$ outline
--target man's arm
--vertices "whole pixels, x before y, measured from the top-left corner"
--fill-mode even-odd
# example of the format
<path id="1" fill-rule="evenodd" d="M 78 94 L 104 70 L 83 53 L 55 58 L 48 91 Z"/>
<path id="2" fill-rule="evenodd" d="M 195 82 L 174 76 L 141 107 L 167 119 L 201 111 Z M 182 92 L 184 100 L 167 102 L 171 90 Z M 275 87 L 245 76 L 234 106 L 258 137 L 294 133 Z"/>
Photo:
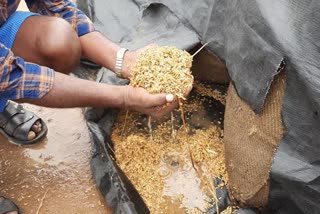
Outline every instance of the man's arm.
<path id="1" fill-rule="evenodd" d="M 82 11 L 78 10 L 74 4 L 69 0 L 60 0 L 56 1 L 50 0 L 25 0 L 28 6 L 30 11 L 39 13 L 45 15 L 54 16 L 58 16 L 68 21 L 77 33 L 80 38 L 82 49 L 82 56 L 87 59 L 88 59 L 113 71 L 115 70 L 116 54 L 120 47 L 108 39 L 100 33 L 95 31 L 93 24 L 90 20 Z M 130 74 L 130 66 L 136 61 L 139 51 L 135 52 L 131 52 L 127 51 L 124 56 L 123 69 L 123 76 L 127 78 Z"/>
<path id="2" fill-rule="evenodd" d="M 120 47 L 114 43 L 98 32 L 92 32 L 80 37 L 80 39 L 82 50 L 82 55 L 86 58 L 113 71 L 115 70 L 116 55 Z M 136 51 L 128 51 L 125 53 L 122 68 L 123 73 L 122 74 L 123 78 L 128 78 L 130 75 L 130 70 L 131 66 L 135 63 L 142 49 Z"/>
<path id="3" fill-rule="evenodd" d="M 42 98 L 37 100 L 23 99 L 22 101 L 44 106 L 55 107 L 80 107 L 84 106 L 107 107 L 113 107 L 124 108 L 137 111 L 156 117 L 160 117 L 177 107 L 177 102 L 167 106 L 164 108 L 158 107 L 173 101 L 173 95 L 168 95 L 162 94 L 152 95 L 142 88 L 135 88 L 128 86 L 109 86 L 83 80 L 79 80 L 62 74 L 56 73 L 56 78 L 54 82 L 54 86 L 50 92 Z M 26 0 L 27 5 L 31 11 L 50 16 L 59 16 L 69 22 L 80 38 L 82 48 L 83 56 L 111 70 L 115 71 L 116 53 L 121 48 L 98 32 L 94 32 L 94 28 L 92 23 L 84 13 L 77 9 L 71 1 L 67 0 Z M 124 57 L 123 68 L 125 77 L 129 76 L 129 65 L 134 63 L 139 52 L 127 52 Z"/>
<path id="4" fill-rule="evenodd" d="M 31 63 L 25 62 L 22 58 L 14 56 L 11 50 L 0 44 L 0 98 L 11 99 L 31 103 L 42 106 L 63 108 L 74 107 L 84 107 L 89 106 L 106 108 L 110 107 L 127 109 L 137 111 L 156 117 L 160 117 L 174 108 L 174 105 L 170 105 L 160 111 L 156 110 L 155 107 L 160 106 L 173 101 L 173 96 L 169 96 L 164 94 L 151 95 L 145 90 L 141 88 L 135 88 L 128 86 L 113 86 L 80 79 L 56 72 L 49 68 Z"/>
<path id="5" fill-rule="evenodd" d="M 159 94 L 151 95 L 145 90 L 141 88 L 134 88 L 130 86 L 117 86 L 102 84 L 95 82 L 81 79 L 62 74 L 57 72 L 55 78 L 55 84 L 48 94 L 39 99 L 21 99 L 20 102 L 26 102 L 42 106 L 62 108 L 75 107 L 84 107 L 89 106 L 105 108 L 109 107 L 126 109 L 140 112 L 158 118 L 163 116 L 177 107 L 177 103 L 163 107 L 157 108 L 159 106 L 163 106 L 168 103 L 172 102 L 174 98 L 173 95 Z"/>

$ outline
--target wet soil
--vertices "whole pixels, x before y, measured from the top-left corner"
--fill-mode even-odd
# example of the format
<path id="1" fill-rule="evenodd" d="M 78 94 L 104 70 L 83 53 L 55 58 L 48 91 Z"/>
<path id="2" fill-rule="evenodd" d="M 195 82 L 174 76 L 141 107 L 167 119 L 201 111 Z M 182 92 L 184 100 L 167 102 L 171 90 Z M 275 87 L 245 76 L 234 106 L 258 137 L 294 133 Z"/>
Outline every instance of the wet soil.
<path id="1" fill-rule="evenodd" d="M 27 109 L 31 110 L 45 120 L 49 130 L 47 138 L 37 145 L 25 147 L 17 146 L 9 143 L 4 138 L 0 136 L 0 194 L 12 199 L 17 203 L 24 213 L 44 213 L 48 214 L 63 213 L 77 213 L 81 214 L 90 213 L 100 214 L 105 213 L 112 213 L 105 203 L 92 178 L 90 167 L 90 151 L 91 149 L 89 133 L 84 119 L 80 109 L 50 109 L 28 105 L 24 105 Z"/>
<path id="2" fill-rule="evenodd" d="M 49 130 L 47 138 L 38 144 L 33 146 L 23 147 L 11 144 L 4 138 L 0 135 L 0 195 L 10 198 L 22 209 L 23 213 L 40 213 L 53 214 L 57 213 L 98 214 L 112 213 L 105 203 L 104 199 L 96 187 L 95 183 L 92 178 L 90 167 L 90 153 L 91 147 L 89 133 L 84 119 L 80 109 L 53 109 L 38 107 L 30 105 L 25 105 L 26 108 L 32 110 L 46 122 Z M 21 1 L 18 10 L 28 11 L 25 1 Z"/>

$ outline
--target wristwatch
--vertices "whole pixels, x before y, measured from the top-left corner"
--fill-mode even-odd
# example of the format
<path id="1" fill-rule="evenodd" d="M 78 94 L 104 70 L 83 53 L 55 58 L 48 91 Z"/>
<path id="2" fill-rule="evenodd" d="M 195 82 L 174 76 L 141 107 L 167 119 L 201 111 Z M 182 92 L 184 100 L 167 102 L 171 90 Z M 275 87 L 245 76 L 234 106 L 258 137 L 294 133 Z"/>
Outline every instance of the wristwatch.
<path id="1" fill-rule="evenodd" d="M 117 76 L 117 77 L 122 78 L 123 78 L 123 74 L 122 76 L 123 71 L 122 69 L 124 56 L 125 52 L 129 50 L 125 48 L 122 48 L 117 51 L 116 59 L 115 72 Z"/>

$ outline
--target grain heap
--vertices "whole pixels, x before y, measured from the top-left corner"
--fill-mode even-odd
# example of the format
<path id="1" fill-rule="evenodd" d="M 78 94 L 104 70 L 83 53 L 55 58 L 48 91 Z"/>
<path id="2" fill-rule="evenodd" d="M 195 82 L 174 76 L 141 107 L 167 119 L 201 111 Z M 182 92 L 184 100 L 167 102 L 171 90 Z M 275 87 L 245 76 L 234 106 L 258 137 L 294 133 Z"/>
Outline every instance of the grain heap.
<path id="1" fill-rule="evenodd" d="M 207 87 L 205 87 L 205 85 L 197 81 L 195 85 L 194 86 L 195 89 L 203 96 L 208 96 L 220 101 L 221 103 L 225 105 L 226 104 L 225 97 L 225 96 L 221 94 L 222 93 L 217 90 L 218 89 L 213 90 Z"/>
<path id="2" fill-rule="evenodd" d="M 185 208 L 187 212 L 200 213 L 199 210 L 203 210 L 212 205 L 206 204 L 205 200 L 210 201 L 209 192 L 202 182 L 198 190 L 209 196 L 203 198 L 203 203 L 198 203 L 196 208 L 184 201 L 184 198 L 190 198 L 190 195 L 186 195 L 180 192 L 176 192 L 176 195 L 168 195 L 164 194 L 167 185 L 167 180 L 174 179 L 172 177 L 176 175 L 175 171 L 188 174 L 193 170 L 191 166 L 187 144 L 183 129 L 178 130 L 177 137 L 180 141 L 174 143 L 158 138 L 159 142 L 151 142 L 148 133 L 138 132 L 132 133 L 123 139 L 119 136 L 121 129 L 115 128 L 112 138 L 115 144 L 115 148 L 116 160 L 120 167 L 125 173 L 143 198 L 150 210 L 154 214 L 160 214 L 172 213 L 170 201 L 166 201 L 169 196 L 171 200 L 178 200 L 181 206 Z M 209 179 L 216 176 L 218 177 L 222 176 L 226 180 L 226 173 L 224 164 L 223 149 L 223 145 L 220 138 L 221 130 L 215 126 L 207 130 L 197 130 L 194 135 L 189 138 L 191 150 L 198 168 L 202 169 Z M 169 130 L 170 126 L 167 122 L 160 127 L 155 128 L 156 135 L 160 134 L 165 135 Z M 168 157 L 173 158 L 180 166 L 172 167 L 170 163 L 165 164 Z M 188 171 L 179 168 L 183 165 L 188 165 Z M 131 114 L 130 122 L 133 122 L 137 117 Z M 189 183 L 185 188 L 190 190 L 193 183 Z M 192 174 L 194 179 L 200 181 L 193 172 Z M 177 182 L 186 183 L 186 179 Z M 197 192 L 191 192 L 195 195 L 201 195 Z M 123 122 L 123 114 L 119 122 Z M 172 153 L 176 154 L 174 157 L 170 157 Z M 203 208 L 198 210 L 198 206 Z M 179 209 L 174 211 L 181 211 Z M 173 185 L 171 182 L 169 185 Z M 178 197 L 179 195 L 183 198 Z"/>
<path id="3" fill-rule="evenodd" d="M 187 100 L 184 106 L 187 113 L 187 123 L 200 122 L 204 128 L 193 129 L 189 135 L 181 125 L 184 120 L 184 115 L 178 122 L 179 112 L 175 111 L 176 118 L 175 122 L 176 134 L 174 139 L 171 134 L 173 122 L 169 120 L 158 123 L 153 123 L 153 135 L 151 139 L 147 126 L 147 118 L 135 112 L 127 113 L 121 111 L 114 126 L 111 138 L 114 143 L 116 161 L 141 195 L 149 208 L 152 214 L 181 213 L 203 213 L 208 207 L 212 207 L 212 197 L 208 187 L 211 183 L 213 177 L 221 177 L 224 181 L 228 180 L 225 167 L 223 139 L 223 131 L 216 123 L 209 121 L 205 108 L 201 105 L 208 101 L 206 97 L 201 96 L 200 91 L 205 92 L 204 95 L 210 99 L 219 96 L 218 102 L 224 103 L 224 97 L 213 90 L 207 88 L 199 83 L 193 88 L 198 94 Z M 144 51 L 139 57 L 138 61 L 131 71 L 130 85 L 144 88 L 150 93 L 161 93 L 174 94 L 181 104 L 184 94 L 193 86 L 193 77 L 190 69 L 192 65 L 192 56 L 188 53 L 173 47 L 154 47 Z M 205 178 L 199 178 L 194 167 L 203 174 Z M 233 212 L 230 206 L 224 213 L 229 214 Z M 127 127 L 123 129 L 125 122 Z M 199 198 L 197 202 L 193 200 Z M 186 190 L 188 192 L 180 192 Z"/>
<path id="4" fill-rule="evenodd" d="M 141 87 L 147 90 L 148 92 L 153 94 L 158 93 L 162 93 L 173 94 L 179 98 L 183 98 L 183 94 L 187 92 L 192 86 L 193 82 L 193 77 L 191 73 L 190 69 L 192 65 L 192 56 L 188 52 L 172 47 L 165 46 L 163 47 L 152 47 L 142 52 L 137 62 L 133 67 L 131 71 L 130 85 L 137 87 Z"/>
<path id="5" fill-rule="evenodd" d="M 189 146 L 192 155 L 197 168 L 201 170 L 208 181 L 215 177 L 222 177 L 224 181 L 228 181 L 225 167 L 223 137 L 223 130 L 216 124 L 208 119 L 205 110 L 204 103 L 209 103 L 215 99 L 216 91 L 207 86 L 200 83 L 195 83 L 194 90 L 184 105 L 186 112 L 186 120 L 193 132 L 186 136 L 183 128 L 179 128 L 181 122 L 176 121 L 175 128 L 177 129 L 176 138 L 173 140 L 171 136 L 171 121 L 169 120 L 159 123 L 153 122 L 153 139 L 151 140 L 148 132 L 147 123 L 147 118 L 135 112 L 130 112 L 127 121 L 128 126 L 121 138 L 122 127 L 125 119 L 125 112 L 120 112 L 119 116 L 114 126 L 112 134 L 112 140 L 115 145 L 116 160 L 120 167 L 125 173 L 134 185 L 143 198 L 150 210 L 152 214 L 164 213 L 200 213 L 213 204 L 208 204 L 204 201 L 210 201 L 211 194 L 194 172 L 191 165 L 188 147 Z M 199 196 L 198 192 L 193 192 L 191 186 L 195 186 L 194 183 L 188 183 L 187 179 L 178 180 L 176 186 L 187 184 L 186 189 L 190 192 L 189 196 L 179 192 L 175 195 L 168 195 L 168 180 L 172 179 L 181 173 L 183 177 L 187 177 L 193 171 L 192 178 L 200 183 L 199 190 L 208 196 L 204 198 L 203 203 L 193 207 L 187 199 Z M 173 210 L 168 197 L 172 201 L 176 200 L 180 203 L 180 207 L 184 207 L 185 212 L 181 212 L 181 208 Z M 202 88 L 208 88 L 206 96 L 202 96 L 200 92 Z M 232 208 L 230 207 L 224 213 L 228 214 L 232 213 Z M 179 163 L 179 166 L 172 166 L 171 163 Z M 179 117 L 179 112 L 175 110 L 175 115 Z M 224 100 L 219 100 L 215 102 L 224 103 Z M 200 128 L 194 128 L 194 125 L 198 126 L 200 122 Z"/>

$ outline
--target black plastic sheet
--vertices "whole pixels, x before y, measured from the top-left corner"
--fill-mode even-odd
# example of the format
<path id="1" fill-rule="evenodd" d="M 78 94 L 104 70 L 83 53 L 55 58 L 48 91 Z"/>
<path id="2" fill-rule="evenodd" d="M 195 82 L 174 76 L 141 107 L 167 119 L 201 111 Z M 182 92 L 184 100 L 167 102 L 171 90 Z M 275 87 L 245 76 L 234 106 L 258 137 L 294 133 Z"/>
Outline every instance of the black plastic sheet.
<path id="1" fill-rule="evenodd" d="M 93 153 L 91 162 L 91 166 L 95 180 L 99 189 L 105 198 L 108 205 L 113 208 L 115 213 L 149 213 L 149 210 L 141 197 L 130 181 L 116 164 L 113 145 L 113 143 L 110 138 L 113 124 L 117 116 L 117 111 L 113 109 L 102 109 L 88 108 L 85 112 L 85 116 L 88 122 L 88 126 L 93 138 Z M 213 214 L 217 214 L 217 209 L 215 208 L 218 206 L 220 211 L 226 209 L 231 203 L 226 186 L 220 187 L 221 179 L 215 178 L 214 183 L 216 187 L 216 194 L 219 199 L 218 205 L 216 206 L 214 200 L 212 203 L 212 207 L 208 209 L 208 213 Z M 105 69 L 101 69 L 98 74 L 98 81 L 105 84 L 116 85 L 123 85 L 128 83 L 127 81 L 117 78 L 114 73 Z M 210 115 L 213 122 L 218 122 L 216 123 L 223 127 L 223 122 L 221 117 L 218 113 Z M 215 105 L 217 109 L 223 112 L 225 106 L 218 101 L 208 103 L 204 102 L 204 105 Z M 78 76 L 86 71 L 80 68 L 77 73 Z M 220 86 L 220 91 L 226 91 L 226 87 Z M 194 128 L 195 123 L 189 125 Z M 190 112 L 184 112 L 187 114 Z"/>
<path id="2" fill-rule="evenodd" d="M 319 144 L 320 134 L 320 70 L 320 2 L 308 0 L 302 1 L 290 0 L 196 0 L 157 0 L 108 0 L 78 0 L 78 5 L 90 15 L 98 29 L 114 41 L 132 49 L 138 48 L 153 42 L 163 45 L 172 45 L 185 49 L 191 48 L 199 42 L 209 42 L 208 49 L 225 61 L 232 79 L 240 96 L 259 114 L 270 86 L 281 62 L 285 61 L 286 87 L 282 113 L 284 125 L 286 130 L 285 135 L 277 151 L 271 171 L 271 183 L 269 203 L 267 213 L 320 213 L 320 148 Z M 105 133 L 98 140 L 105 142 L 109 133 Z M 101 127 L 93 130 L 93 133 L 100 132 Z M 250 213 L 251 211 L 241 210 L 241 213 Z"/>
<path id="3" fill-rule="evenodd" d="M 117 110 L 107 109 L 95 109 L 90 108 L 86 109 L 85 116 L 88 121 L 88 126 L 92 136 L 94 144 L 93 147 L 93 153 L 91 161 L 91 168 L 98 187 L 105 199 L 108 205 L 109 206 L 114 209 L 114 213 L 143 213 L 149 213 L 148 209 L 141 197 L 132 184 L 117 165 L 115 161 L 113 145 L 110 138 L 112 127 L 117 114 Z M 127 84 L 127 81 L 119 79 L 112 72 L 105 72 L 103 68 L 98 74 L 98 81 L 108 84 L 117 85 L 122 85 Z"/>

